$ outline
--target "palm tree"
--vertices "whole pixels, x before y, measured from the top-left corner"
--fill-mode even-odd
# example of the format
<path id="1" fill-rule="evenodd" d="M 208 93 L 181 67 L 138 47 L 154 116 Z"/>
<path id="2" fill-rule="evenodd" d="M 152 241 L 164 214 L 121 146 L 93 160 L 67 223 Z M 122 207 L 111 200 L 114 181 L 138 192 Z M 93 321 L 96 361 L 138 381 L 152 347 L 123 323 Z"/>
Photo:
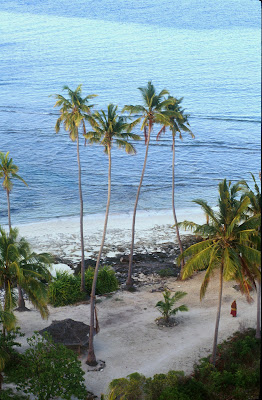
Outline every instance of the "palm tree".
<path id="1" fill-rule="evenodd" d="M 80 207 L 80 227 L 81 249 L 81 291 L 85 291 L 85 277 L 84 254 L 84 245 L 83 222 L 83 204 L 81 180 L 81 168 L 79 146 L 79 128 L 82 127 L 83 133 L 86 133 L 85 120 L 86 116 L 90 113 L 90 109 L 94 106 L 87 104 L 89 100 L 97 95 L 90 95 L 83 98 L 81 97 L 82 89 L 82 85 L 79 85 L 74 92 L 67 85 L 62 88 L 67 91 L 68 98 L 56 93 L 55 97 L 57 100 L 54 107 L 60 107 L 60 116 L 57 120 L 55 127 L 56 134 L 60 131 L 60 126 L 62 122 L 64 125 L 64 129 L 69 132 L 70 139 L 74 142 L 76 141 L 77 145 L 78 176 Z"/>
<path id="2" fill-rule="evenodd" d="M 94 327 L 95 296 L 97 277 L 106 234 L 111 194 L 111 150 L 114 139 L 116 144 L 120 149 L 124 149 L 129 154 L 135 154 L 136 152 L 132 144 L 128 142 L 128 139 L 140 140 L 140 136 L 133 134 L 128 130 L 129 126 L 124 117 L 119 117 L 117 113 L 118 107 L 111 104 L 108 105 L 107 114 L 103 111 L 99 112 L 95 112 L 92 116 L 88 118 L 93 130 L 84 135 L 85 138 L 89 140 L 90 143 L 100 143 L 104 148 L 105 153 L 108 155 L 108 194 L 105 218 L 103 234 L 99 252 L 97 259 L 92 286 L 90 305 L 90 324 L 89 347 L 87 361 L 87 365 L 96 365 L 97 363 L 94 351 L 93 341 Z"/>
<path id="3" fill-rule="evenodd" d="M 160 131 L 169 123 L 168 117 L 162 112 L 167 105 L 172 103 L 173 100 L 163 98 L 170 93 L 166 89 L 162 90 L 159 94 L 156 94 L 156 90 L 154 86 L 151 82 L 148 82 L 147 86 L 138 88 L 142 95 L 143 105 L 127 105 L 123 108 L 123 112 L 126 111 L 133 115 L 142 114 L 141 117 L 137 118 L 130 126 L 132 128 L 142 120 L 141 128 L 144 132 L 146 148 L 144 162 L 140 181 L 137 192 L 134 209 L 132 225 L 132 235 L 129 262 L 128 277 L 126 283 L 127 288 L 131 288 L 133 286 L 132 277 L 133 255 L 135 232 L 135 227 L 136 213 L 140 191 L 142 184 L 146 166 L 151 133 L 154 125 L 155 124 L 163 125 Z"/>
<path id="4" fill-rule="evenodd" d="M 30 300 L 36 308 L 40 311 L 42 318 L 48 318 L 47 299 L 47 285 L 42 281 L 48 279 L 48 274 L 45 268 L 45 274 L 41 273 L 44 264 L 49 264 L 49 257 L 45 254 L 32 256 L 28 242 L 23 238 L 18 239 L 18 229 L 11 229 L 9 235 L 0 227 L 0 289 L 4 289 L 3 313 L 7 313 L 12 314 L 17 302 L 14 292 L 14 289 L 18 283 L 27 294 Z M 3 317 L 3 332 L 8 327 Z M 27 254 L 31 254 L 30 258 Z"/>
<path id="5" fill-rule="evenodd" d="M 163 316 L 165 322 L 169 324 L 170 317 L 171 315 L 175 315 L 179 311 L 181 312 L 188 311 L 188 307 L 184 304 L 178 307 L 174 308 L 173 309 L 174 304 L 188 294 L 186 292 L 178 291 L 171 297 L 171 293 L 170 291 L 166 289 L 163 293 L 164 301 L 158 301 L 155 307 L 157 307 Z"/>
<path id="6" fill-rule="evenodd" d="M 34 283 L 35 276 L 41 277 L 41 282 L 49 282 L 51 279 L 50 267 L 53 261 L 53 259 L 51 255 L 47 253 L 39 253 L 31 252 L 29 245 L 28 247 L 25 247 L 24 251 L 21 255 L 21 259 L 19 263 L 19 266 L 22 273 L 21 275 L 26 282 L 27 290 L 31 290 L 30 299 L 31 303 L 36 303 L 38 299 L 35 299 L 34 291 L 32 291 L 30 285 Z M 27 310 L 25 303 L 21 289 L 18 293 L 18 307 L 15 311 L 23 311 Z"/>
<path id="7" fill-rule="evenodd" d="M 185 114 L 181 106 L 182 98 L 177 99 L 170 96 L 169 95 L 168 99 L 172 99 L 173 103 L 169 104 L 165 107 L 166 109 L 166 113 L 169 119 L 169 128 L 172 134 L 172 151 L 173 155 L 172 160 L 172 207 L 175 226 L 177 238 L 181 255 L 183 251 L 182 244 L 177 223 L 177 220 L 175 208 L 175 144 L 176 134 L 179 133 L 179 139 L 182 140 L 183 138 L 182 131 L 190 134 L 192 138 L 196 138 L 192 132 L 189 128 L 189 124 L 188 120 L 189 114 Z M 184 264 L 183 258 L 181 261 L 181 271 L 180 275 L 182 275 L 182 271 Z M 160 133 L 157 137 L 157 141 L 160 137 Z"/>
<path id="8" fill-rule="evenodd" d="M 253 174 L 251 173 L 252 178 L 254 182 L 254 191 L 247 185 L 247 190 L 245 194 L 250 198 L 250 204 L 248 210 L 250 215 L 257 216 L 261 216 L 261 194 L 260 189 Z M 256 334 L 256 338 L 261 338 L 261 330 L 260 326 L 261 316 L 261 280 L 258 280 L 257 285 L 257 315 Z M 254 235 L 252 239 L 254 243 L 253 246 L 257 249 L 261 249 L 261 220 L 258 229 L 258 235 Z M 260 179 L 261 181 L 261 174 Z"/>
<path id="9" fill-rule="evenodd" d="M 13 187 L 13 184 L 12 179 L 18 179 L 24 183 L 27 187 L 27 183 L 16 173 L 19 171 L 18 165 L 17 167 L 13 162 L 12 158 L 9 158 L 9 151 L 5 154 L 1 152 L 0 153 L 0 178 L 4 177 L 2 185 L 3 187 L 6 191 L 7 197 L 8 212 L 8 216 L 9 232 L 11 229 L 11 221 L 10 200 L 10 193 Z"/>
<path id="10" fill-rule="evenodd" d="M 242 182 L 238 182 L 234 186 L 224 180 L 219 184 L 219 192 L 218 211 L 213 211 L 211 207 L 203 200 L 195 200 L 194 202 L 200 205 L 203 210 L 209 217 L 209 224 L 199 225 L 192 222 L 185 221 L 179 225 L 186 227 L 193 228 L 195 234 L 202 235 L 206 240 L 191 246 L 187 249 L 179 256 L 178 261 L 182 258 L 186 259 L 182 279 L 185 279 L 192 275 L 195 270 L 201 270 L 206 269 L 205 276 L 200 291 L 200 299 L 202 299 L 205 295 L 208 284 L 215 269 L 218 268 L 220 280 L 218 305 L 211 362 L 215 365 L 222 296 L 223 280 L 237 280 L 244 289 L 247 275 L 254 285 L 256 279 L 260 279 L 260 272 L 257 265 L 260 265 L 260 251 L 251 247 L 250 242 L 246 239 L 256 232 L 259 222 L 259 216 L 254 216 L 247 219 L 243 219 L 243 215 L 247 212 L 250 202 L 247 196 L 238 200 L 236 196 L 243 187 Z"/>

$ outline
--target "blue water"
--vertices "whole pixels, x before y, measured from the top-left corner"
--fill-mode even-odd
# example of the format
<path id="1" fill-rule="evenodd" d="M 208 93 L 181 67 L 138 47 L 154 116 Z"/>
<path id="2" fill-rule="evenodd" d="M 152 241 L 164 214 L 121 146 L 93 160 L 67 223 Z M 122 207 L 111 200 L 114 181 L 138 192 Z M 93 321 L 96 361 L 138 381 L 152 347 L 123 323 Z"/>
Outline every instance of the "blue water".
<path id="1" fill-rule="evenodd" d="M 260 168 L 260 2 L 255 0 L 222 0 L 218 2 L 193 0 L 167 2 L 162 0 L 128 1 L 121 0 L 79 1 L 58 0 L 12 1 L 0 1 L 0 151 L 10 151 L 10 155 L 19 167 L 19 174 L 28 182 L 28 188 L 16 181 L 11 196 L 12 224 L 29 222 L 58 217 L 74 216 L 79 213 L 76 146 L 62 130 L 57 136 L 53 130 L 59 112 L 53 108 L 54 100 L 49 94 L 60 93 L 64 84 L 74 89 L 79 83 L 83 83 L 83 94 L 99 94 L 95 101 L 97 109 L 105 108 L 110 101 L 119 105 L 119 111 L 126 104 L 140 104 L 140 92 L 136 89 L 151 80 L 158 91 L 166 88 L 176 97 L 184 97 L 183 106 L 190 115 L 190 124 L 196 138 L 177 141 L 176 164 L 176 202 L 178 208 L 189 208 L 193 198 L 203 198 L 215 206 L 217 198 L 217 184 L 222 178 L 250 180 L 249 170 L 257 176 Z M 171 179 L 172 157 L 170 133 L 166 133 L 158 143 L 153 136 L 138 210 L 171 210 Z M 138 155 L 130 157 L 117 149 L 113 150 L 111 213 L 132 212 L 143 162 L 145 147 L 142 140 L 136 146 Z M 85 146 L 82 140 L 81 149 L 83 194 L 86 214 L 104 213 L 107 195 L 107 158 L 99 146 Z M 7 224 L 7 210 L 5 192 L 0 190 L 0 224 Z"/>

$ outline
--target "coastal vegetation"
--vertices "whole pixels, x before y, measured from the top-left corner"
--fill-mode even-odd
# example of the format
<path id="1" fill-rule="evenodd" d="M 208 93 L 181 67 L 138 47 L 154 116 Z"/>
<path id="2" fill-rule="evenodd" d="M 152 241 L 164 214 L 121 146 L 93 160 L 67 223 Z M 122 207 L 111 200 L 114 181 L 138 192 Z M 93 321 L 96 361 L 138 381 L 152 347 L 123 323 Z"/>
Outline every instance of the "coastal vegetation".
<path id="1" fill-rule="evenodd" d="M 81 279 L 80 274 L 74 275 L 67 272 L 57 272 L 56 275 L 48 285 L 48 301 L 52 306 L 57 307 L 73 304 L 86 300 L 86 294 L 91 295 L 92 286 L 94 275 L 94 268 L 90 267 L 85 272 L 85 292 L 80 291 Z M 96 293 L 98 295 L 108 294 L 117 290 L 119 286 L 114 270 L 108 266 L 99 269 L 97 278 Z"/>
<path id="2" fill-rule="evenodd" d="M 211 279 L 215 269 L 219 269 L 220 280 L 218 304 L 211 362 L 215 366 L 216 358 L 219 326 L 222 300 L 223 280 L 236 280 L 240 285 L 241 290 L 246 294 L 248 301 L 251 301 L 249 289 L 250 286 L 256 287 L 255 281 L 261 279 L 259 267 L 261 260 L 261 252 L 252 246 L 254 236 L 260 224 L 260 214 L 249 217 L 247 214 L 250 201 L 249 196 L 242 196 L 239 200 L 237 196 L 239 192 L 244 191 L 245 182 L 238 182 L 234 185 L 230 182 L 223 180 L 219 185 L 218 211 L 214 211 L 203 199 L 195 200 L 196 204 L 200 205 L 204 212 L 208 215 L 209 219 L 207 223 L 202 225 L 187 221 L 180 223 L 180 226 L 192 229 L 195 234 L 200 235 L 206 240 L 191 246 L 180 255 L 179 259 L 184 258 L 186 261 L 181 279 L 189 278 L 196 270 L 201 270 L 206 269 L 205 277 L 200 290 L 200 300 L 204 297 L 210 280 Z"/>
<path id="3" fill-rule="evenodd" d="M 5 155 L 3 152 L 0 152 L 0 179 L 3 178 L 3 180 L 2 184 L 3 188 L 6 192 L 7 198 L 8 213 L 8 217 L 9 233 L 11 230 L 11 219 L 10 198 L 10 193 L 13 187 L 13 179 L 17 179 L 21 181 L 26 185 L 28 184 L 23 180 L 23 178 L 18 175 L 19 168 L 13 163 L 13 159 L 9 157 L 9 153 L 8 151 Z"/>
<path id="4" fill-rule="evenodd" d="M 165 289 L 163 293 L 164 300 L 158 301 L 156 305 L 156 306 L 163 316 L 164 322 L 168 324 L 170 320 L 171 315 L 176 315 L 179 310 L 181 312 L 188 311 L 188 307 L 184 304 L 179 306 L 180 307 L 173 308 L 174 304 L 188 294 L 186 292 L 178 291 L 172 296 L 171 297 L 171 293 L 169 290 Z"/>
<path id="5" fill-rule="evenodd" d="M 104 227 L 102 239 L 97 259 L 90 298 L 90 323 L 89 346 L 87 361 L 87 365 L 96 365 L 97 363 L 94 350 L 93 341 L 94 330 L 95 310 L 95 304 L 96 286 L 100 261 L 104 245 L 106 234 L 111 196 L 111 151 L 114 141 L 119 149 L 124 149 L 129 154 L 135 154 L 136 152 L 134 146 L 127 139 L 140 140 L 140 136 L 130 133 L 129 126 L 126 122 L 124 117 L 118 115 L 117 112 L 118 107 L 112 104 L 108 104 L 107 112 L 102 111 L 100 112 L 97 111 L 88 119 L 93 129 L 94 130 L 84 134 L 84 137 L 90 141 L 90 143 L 98 143 L 104 147 L 104 151 L 108 157 L 108 194 L 105 217 Z"/>
<path id="6" fill-rule="evenodd" d="M 168 127 L 172 134 L 172 208 L 175 226 L 177 238 L 181 255 L 183 251 L 182 243 L 179 232 L 179 228 L 177 222 L 176 212 L 175 205 L 175 153 L 176 135 L 178 134 L 180 140 L 182 140 L 183 136 L 182 132 L 186 132 L 193 138 L 195 137 L 190 129 L 190 125 L 188 119 L 190 114 L 185 114 L 184 110 L 182 109 L 181 104 L 183 98 L 177 99 L 170 96 L 168 98 L 173 100 L 172 104 L 169 104 L 165 106 L 167 116 L 169 119 L 169 123 Z M 184 261 L 185 260 L 181 259 L 181 270 L 180 275 L 182 275 L 182 270 L 184 265 Z M 157 137 L 158 141 L 162 132 L 165 132 L 165 126 L 163 130 L 161 130 Z"/>
<path id="7" fill-rule="evenodd" d="M 145 142 L 146 148 L 143 167 L 135 201 L 133 216 L 132 226 L 131 249 L 130 247 L 129 264 L 128 277 L 125 285 L 130 289 L 133 285 L 132 278 L 133 258 L 135 231 L 136 214 L 140 192 L 142 185 L 146 166 L 151 135 L 154 125 L 158 124 L 162 127 L 158 133 L 159 134 L 169 123 L 167 115 L 163 112 L 164 108 L 173 102 L 173 98 L 166 99 L 164 96 L 170 93 L 164 88 L 158 95 L 154 86 L 151 82 L 148 82 L 147 86 L 138 88 L 142 94 L 143 105 L 127 105 L 123 108 L 123 112 L 126 111 L 131 115 L 142 115 L 133 121 L 131 127 L 133 127 L 142 121 L 141 129 L 144 133 Z"/>
<path id="8" fill-rule="evenodd" d="M 65 131 L 69 132 L 70 139 L 77 144 L 78 179 L 80 207 L 80 229 L 81 251 L 81 290 L 85 291 L 84 274 L 85 269 L 84 262 L 84 246 L 83 223 L 83 201 L 81 181 L 81 165 L 79 147 L 79 128 L 82 128 L 84 135 L 86 131 L 85 121 L 88 115 L 90 115 L 93 105 L 89 105 L 89 100 L 95 97 L 97 95 L 89 95 L 83 98 L 81 97 L 82 91 L 82 85 L 79 85 L 74 92 L 68 86 L 64 86 L 63 90 L 67 91 L 68 98 L 56 93 L 55 97 L 57 100 L 54 107 L 60 107 L 60 116 L 57 120 L 55 127 L 56 134 L 60 131 L 61 124 L 63 124 Z"/>
<path id="9" fill-rule="evenodd" d="M 131 154 L 135 154 L 136 150 L 130 140 L 139 140 L 140 136 L 131 132 L 139 123 L 144 134 L 146 147 L 143 166 L 135 200 L 132 224 L 132 232 L 127 281 L 125 289 L 134 289 L 132 276 L 136 213 L 146 167 L 151 136 L 155 125 L 159 126 L 157 141 L 167 128 L 172 132 L 172 208 L 178 242 L 181 254 L 177 261 L 181 266 L 181 276 L 184 281 L 197 271 L 205 269 L 205 276 L 200 291 L 200 299 L 204 298 L 209 283 L 215 270 L 219 271 L 220 285 L 218 289 L 218 302 L 212 355 L 196 366 L 193 376 L 186 377 L 182 371 L 172 371 L 149 378 L 137 373 L 112 381 L 107 399 L 146 400 L 191 399 L 193 395 L 195 399 L 229 399 L 225 394 L 234 385 L 234 399 L 240 400 L 257 393 L 259 364 L 257 357 L 260 336 L 261 244 L 261 196 L 259 187 L 253 174 L 254 191 L 243 180 L 233 184 L 225 179 L 219 183 L 218 209 L 215 210 L 202 199 L 195 200 L 207 217 L 206 223 L 201 225 L 188 221 L 177 223 L 175 204 L 175 153 L 176 135 L 182 140 L 182 132 L 188 133 L 193 138 L 188 119 L 181 106 L 182 98 L 176 99 L 165 89 L 157 93 L 153 84 L 149 81 L 146 87 L 139 87 L 144 105 L 130 105 L 123 108 L 122 113 L 128 112 L 130 116 L 119 115 L 117 106 L 110 103 L 105 111 L 90 111 L 94 107 L 88 103 L 95 95 L 83 97 L 81 84 L 73 91 L 66 85 L 67 98 L 57 93 L 55 107 L 59 107 L 60 116 L 54 128 L 58 134 L 62 123 L 73 142 L 77 143 L 78 178 L 80 210 L 81 274 L 58 273 L 51 280 L 50 267 L 53 260 L 48 253 L 33 253 L 26 239 L 18 237 L 18 229 L 12 229 L 9 194 L 12 188 L 14 178 L 27 183 L 17 174 L 18 168 L 7 154 L 0 152 L 0 178 L 7 195 L 9 235 L 0 227 L 0 288 L 4 294 L 0 304 L 0 322 L 2 326 L 0 353 L 0 384 L 2 380 L 1 373 L 10 374 L 10 378 L 25 395 L 31 393 L 43 400 L 58 396 L 69 400 L 72 394 L 85 399 L 86 391 L 83 385 L 83 373 L 75 355 L 56 345 L 47 337 L 43 339 L 38 336 L 29 339 L 30 349 L 20 356 L 16 373 L 12 375 L 9 369 L 14 345 L 13 335 L 16 322 L 14 308 L 26 310 L 22 290 L 45 319 L 48 315 L 47 303 L 57 307 L 84 301 L 90 296 L 90 323 L 89 346 L 86 364 L 93 366 L 97 365 L 93 336 L 98 327 L 95 304 L 96 295 L 114 292 L 119 286 L 114 270 L 109 267 L 99 268 L 106 236 L 111 196 L 111 152 L 113 144 Z M 103 233 L 95 268 L 85 268 L 84 251 L 83 218 L 84 213 L 81 183 L 81 167 L 79 147 L 80 131 L 86 142 L 102 146 L 108 158 L 108 192 Z M 251 303 L 251 289 L 257 290 L 257 332 L 236 333 L 229 344 L 218 345 L 218 338 L 224 280 L 235 281 Z M 158 301 L 156 306 L 163 316 L 165 323 L 169 323 L 172 315 L 189 310 L 184 304 L 174 309 L 174 304 L 185 296 L 186 292 L 178 291 L 172 296 L 168 289 L 163 294 L 164 300 Z M 202 240 L 183 251 L 179 232 L 180 226 L 190 230 Z M 15 394 L 5 394 L 1 398 L 15 398 Z M 161 275 L 170 275 L 170 271 L 164 268 Z M 49 376 L 50 371 L 56 379 L 54 383 Z M 256 356 L 248 357 L 249 352 L 255 352 Z M 69 373 L 68 383 L 62 380 Z M 70 385 L 74 381 L 76 386 Z"/>
<path id="10" fill-rule="evenodd" d="M 256 216 L 260 218 L 260 223 L 257 228 L 257 232 L 252 235 L 252 246 L 259 251 L 261 251 L 261 192 L 255 178 L 253 174 L 251 173 L 252 178 L 254 183 L 254 187 L 253 191 L 247 184 L 247 189 L 245 195 L 249 196 L 250 202 L 248 209 L 248 213 L 252 216 Z M 261 338 L 261 331 L 260 327 L 261 323 L 261 279 L 257 279 L 257 321 L 256 334 L 256 338 Z M 257 266 L 261 270 L 261 266 Z M 260 178 L 261 181 L 261 174 L 259 174 Z"/>
<path id="11" fill-rule="evenodd" d="M 49 267 L 52 261 L 50 255 L 45 253 L 38 254 L 31 251 L 29 244 L 24 238 L 18 238 L 18 229 L 12 229 L 8 235 L 1 227 L 0 230 L 0 288 L 3 289 L 4 296 L 3 305 L 3 310 L 5 314 L 2 314 L 2 318 L 3 332 L 9 329 L 10 314 L 12 314 L 17 303 L 17 298 L 14 291 L 18 284 L 23 289 L 32 303 L 40 312 L 43 318 L 48 318 L 47 297 L 47 283 L 50 277 Z"/>
<path id="12" fill-rule="evenodd" d="M 17 393 L 19 399 L 29 399 L 30 394 L 34 395 L 38 400 L 49 400 L 59 398 L 67 400 L 71 400 L 72 396 L 80 400 L 85 400 L 87 397 L 87 390 L 84 384 L 84 373 L 81 367 L 81 363 L 77 358 L 77 354 L 65 347 L 64 345 L 55 343 L 47 333 L 44 337 L 36 333 L 27 340 L 29 347 L 22 355 L 14 351 L 13 346 L 17 344 L 14 340 L 14 335 L 5 341 L 7 350 L 9 350 L 10 358 L 5 373 L 7 381 L 15 385 Z M 9 389 L 9 393 L 4 391 L 0 395 L 0 399 L 10 399 L 12 394 Z"/>
<path id="13" fill-rule="evenodd" d="M 182 400 L 235 400 L 258 399 L 259 395 L 260 375 L 260 351 L 261 341 L 255 338 L 255 329 L 249 329 L 242 332 L 238 331 L 231 337 L 218 346 L 219 356 L 215 367 L 209 363 L 209 357 L 201 359 L 194 367 L 194 372 L 186 377 L 183 371 L 170 371 L 166 374 L 157 374 L 152 377 L 148 378 L 138 373 L 134 373 L 125 378 L 115 379 L 110 383 L 108 394 L 104 399 L 111 400 L 173 400 L 177 399 Z"/>

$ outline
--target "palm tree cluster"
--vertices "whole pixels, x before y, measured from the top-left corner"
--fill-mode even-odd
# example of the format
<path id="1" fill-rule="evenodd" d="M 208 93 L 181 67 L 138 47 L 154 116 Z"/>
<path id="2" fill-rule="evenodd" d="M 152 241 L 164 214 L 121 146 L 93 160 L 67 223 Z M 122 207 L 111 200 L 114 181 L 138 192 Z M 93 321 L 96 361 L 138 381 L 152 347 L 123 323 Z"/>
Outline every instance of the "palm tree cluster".
<path id="1" fill-rule="evenodd" d="M 121 113 L 129 113 L 129 116 L 118 115 L 118 106 L 109 103 L 107 110 L 90 112 L 94 105 L 89 105 L 89 100 L 96 96 L 91 95 L 81 98 L 83 86 L 79 85 L 74 92 L 67 86 L 63 87 L 67 94 L 67 98 L 57 93 L 55 96 L 56 100 L 55 107 L 60 107 L 60 114 L 55 127 L 56 132 L 59 132 L 62 121 L 65 130 L 69 132 L 70 138 L 77 143 L 78 177 L 79 184 L 80 212 L 81 262 L 81 287 L 84 292 L 84 273 L 85 269 L 84 262 L 83 217 L 83 204 L 81 184 L 81 168 L 79 150 L 79 128 L 86 142 L 91 144 L 96 143 L 102 145 L 108 157 L 108 194 L 103 235 L 95 269 L 94 277 L 91 295 L 91 303 L 89 349 L 87 361 L 88 365 L 96 365 L 96 361 L 93 344 L 96 281 L 101 257 L 105 240 L 111 195 L 111 149 L 114 141 L 118 148 L 123 149 L 129 154 L 136 154 L 135 148 L 129 140 L 141 140 L 140 136 L 131 132 L 141 122 L 141 129 L 144 133 L 146 149 L 143 167 L 135 201 L 132 225 L 132 234 L 128 274 L 126 285 L 129 289 L 133 287 L 132 274 L 136 213 L 138 201 L 146 166 L 151 135 L 154 125 L 160 126 L 157 138 L 168 126 L 173 136 L 173 183 L 174 181 L 174 166 L 175 136 L 178 131 L 182 139 L 181 131 L 189 132 L 193 136 L 189 128 L 188 117 L 180 105 L 182 99 L 177 99 L 171 96 L 168 91 L 164 89 L 158 94 L 153 84 L 149 81 L 147 86 L 139 88 L 143 101 L 142 105 L 125 105 Z M 173 187 L 173 210 L 175 218 L 174 195 L 174 184 Z M 91 128 L 87 132 L 87 123 Z M 130 120 L 133 115 L 137 116 Z M 179 242 L 179 234 L 177 229 Z M 180 242 L 181 252 L 182 247 Z"/>
<path id="2" fill-rule="evenodd" d="M 67 85 L 63 88 L 67 93 L 66 97 L 59 94 L 54 95 L 56 99 L 55 107 L 59 107 L 60 115 L 54 128 L 57 134 L 62 125 L 72 141 L 76 143 L 76 153 L 78 165 L 78 175 L 80 210 L 81 278 L 81 291 L 85 290 L 84 236 L 83 221 L 84 209 L 81 182 L 80 137 L 87 143 L 101 145 L 108 159 L 108 193 L 103 234 L 95 268 L 90 301 L 90 331 L 87 364 L 97 365 L 93 342 L 95 315 L 95 301 L 97 278 L 106 235 L 111 195 L 111 171 L 112 165 L 111 150 L 114 145 L 131 155 L 137 153 L 132 141 L 141 140 L 140 136 L 132 132 L 135 127 L 140 124 L 146 146 L 143 166 L 135 200 L 132 224 L 132 232 L 128 272 L 126 287 L 130 290 L 133 286 L 132 276 L 136 213 L 141 189 L 145 172 L 152 133 L 155 126 L 158 127 L 156 137 L 158 141 L 168 128 L 172 135 L 172 207 L 176 232 L 181 254 L 177 261 L 181 264 L 181 275 L 183 280 L 193 274 L 195 270 L 206 270 L 205 276 L 200 292 L 200 299 L 204 297 L 213 272 L 217 267 L 220 275 L 219 297 L 212 358 L 212 362 L 215 363 L 222 298 L 223 280 L 233 279 L 238 282 L 243 293 L 251 300 L 249 290 L 251 286 L 260 289 L 261 197 L 258 186 L 252 174 L 255 185 L 253 192 L 244 180 L 233 184 L 225 180 L 219 184 L 218 211 L 214 211 L 204 200 L 194 200 L 201 206 L 207 217 L 207 224 L 199 225 L 188 221 L 178 224 L 175 209 L 175 151 L 176 135 L 182 140 L 184 132 L 194 138 L 188 120 L 188 116 L 181 106 L 182 98 L 176 99 L 165 89 L 157 93 L 153 84 L 149 81 L 147 86 L 138 88 L 142 96 L 142 105 L 125 105 L 120 114 L 117 106 L 110 103 L 106 110 L 92 111 L 94 105 L 88 102 L 97 95 L 82 96 L 82 88 L 80 84 L 74 92 Z M 18 168 L 9 157 L 9 152 L 5 154 L 0 152 L 0 178 L 7 195 L 9 234 L 0 228 L 0 289 L 4 289 L 4 300 L 0 307 L 0 321 L 4 329 L 11 329 L 15 323 L 13 311 L 17 301 L 14 294 L 14 287 L 18 288 L 18 308 L 25 309 L 22 289 L 45 318 L 48 314 L 46 299 L 46 283 L 50 278 L 49 266 L 52 260 L 48 254 L 33 254 L 26 240 L 18 237 L 18 231 L 11 228 L 10 201 L 10 192 L 15 178 L 27 184 L 18 174 Z M 179 226 L 193 229 L 194 233 L 202 236 L 204 240 L 183 251 L 179 233 Z M 178 298 L 165 293 L 164 301 L 157 304 L 167 319 L 174 303 Z M 260 321 L 258 321 L 257 338 L 260 334 Z"/>

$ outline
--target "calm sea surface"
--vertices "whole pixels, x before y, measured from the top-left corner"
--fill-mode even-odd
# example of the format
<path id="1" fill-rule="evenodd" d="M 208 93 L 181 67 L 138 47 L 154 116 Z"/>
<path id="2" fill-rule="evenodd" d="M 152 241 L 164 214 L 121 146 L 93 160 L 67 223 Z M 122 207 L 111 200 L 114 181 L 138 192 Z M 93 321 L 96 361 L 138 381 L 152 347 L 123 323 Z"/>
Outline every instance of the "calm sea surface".
<path id="1" fill-rule="evenodd" d="M 119 105 L 119 111 L 126 104 L 140 104 L 140 92 L 136 89 L 151 80 L 158 91 L 166 88 L 176 97 L 184 97 L 183 104 L 190 116 L 190 123 L 196 139 L 186 138 L 177 142 L 176 165 L 176 202 L 179 209 L 191 207 L 193 198 L 204 198 L 212 205 L 216 204 L 218 182 L 224 178 L 235 180 L 248 179 L 250 170 L 257 176 L 260 168 L 260 2 L 256 0 L 204 0 L 167 1 L 159 0 L 130 1 L 126 0 L 75 0 L 0 1 L 0 151 L 10 151 L 10 155 L 19 167 L 19 174 L 28 182 L 28 188 L 16 181 L 11 196 L 11 204 L 13 224 L 30 222 L 57 217 L 73 216 L 79 214 L 76 147 L 63 130 L 57 136 L 53 130 L 59 112 L 53 108 L 54 100 L 49 94 L 60 93 L 65 84 L 74 89 L 79 83 L 83 83 L 83 95 L 97 94 L 96 109 L 103 109 L 111 102 Z M 166 133 L 158 143 L 153 136 L 138 210 L 154 211 L 171 209 L 171 188 L 172 158 L 170 133 Z M 115 148 L 112 157 L 112 190 L 111 213 L 132 212 L 143 162 L 145 147 L 142 141 L 137 144 L 137 156 L 129 156 Z M 81 149 L 83 192 L 86 214 L 104 213 L 107 195 L 107 159 L 100 146 L 85 146 L 82 140 Z M 5 192 L 0 190 L 0 224 L 7 224 L 7 209 Z"/>

